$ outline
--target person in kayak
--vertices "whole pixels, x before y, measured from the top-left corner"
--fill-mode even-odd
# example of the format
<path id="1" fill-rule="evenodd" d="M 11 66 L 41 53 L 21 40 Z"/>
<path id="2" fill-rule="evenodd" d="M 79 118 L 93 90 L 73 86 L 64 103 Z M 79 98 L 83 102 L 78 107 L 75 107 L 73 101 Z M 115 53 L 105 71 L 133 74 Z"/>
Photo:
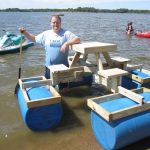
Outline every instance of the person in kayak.
<path id="1" fill-rule="evenodd" d="M 71 45 L 80 43 L 80 38 L 76 35 L 70 31 L 61 28 L 61 17 L 58 15 L 53 15 L 50 20 L 51 28 L 52 29 L 43 32 L 37 35 L 36 36 L 28 32 L 27 31 L 24 27 L 19 28 L 19 31 L 25 35 L 28 39 L 34 42 L 41 44 L 45 49 L 45 76 L 46 78 L 50 78 L 50 71 L 47 66 L 59 64 L 63 64 L 67 66 L 69 66 L 68 61 L 68 56 L 69 46 Z"/>
<path id="2" fill-rule="evenodd" d="M 134 29 L 133 30 L 132 22 L 129 22 L 127 25 L 126 29 L 126 33 L 129 34 L 131 34 L 132 33 Z"/>

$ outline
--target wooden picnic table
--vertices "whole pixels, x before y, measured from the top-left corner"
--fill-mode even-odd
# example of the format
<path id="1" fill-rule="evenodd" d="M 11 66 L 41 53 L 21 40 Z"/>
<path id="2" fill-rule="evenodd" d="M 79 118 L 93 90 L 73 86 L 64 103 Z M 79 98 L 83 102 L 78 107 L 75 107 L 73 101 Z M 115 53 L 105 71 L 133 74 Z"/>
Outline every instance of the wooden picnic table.
<path id="1" fill-rule="evenodd" d="M 103 55 L 105 59 L 109 66 L 110 67 L 114 66 L 113 65 L 113 63 L 110 57 L 109 52 L 114 51 L 117 49 L 117 45 L 115 44 L 108 43 L 96 42 L 86 42 L 88 43 L 84 42 L 86 43 L 76 44 L 72 45 L 72 50 L 76 52 L 75 53 L 72 61 L 70 65 L 70 67 L 73 67 L 79 59 L 81 54 L 83 55 L 85 60 L 86 60 L 88 54 L 90 54 L 94 53 L 96 57 L 97 67 L 98 65 L 98 71 L 105 69 L 103 67 L 102 59 L 101 61 L 100 55 Z"/>

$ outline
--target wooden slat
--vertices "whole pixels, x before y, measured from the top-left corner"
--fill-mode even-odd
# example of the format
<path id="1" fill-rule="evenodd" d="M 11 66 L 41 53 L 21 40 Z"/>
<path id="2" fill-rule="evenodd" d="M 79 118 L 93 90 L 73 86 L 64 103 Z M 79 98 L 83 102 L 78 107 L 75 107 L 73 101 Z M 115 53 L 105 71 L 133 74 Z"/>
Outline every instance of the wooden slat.
<path id="1" fill-rule="evenodd" d="M 146 74 L 150 75 L 150 71 L 145 69 L 142 69 L 141 71 Z"/>
<path id="2" fill-rule="evenodd" d="M 48 80 L 34 81 L 26 82 L 22 84 L 22 88 L 26 89 L 27 88 L 40 86 L 51 85 L 52 85 L 52 80 L 50 79 L 46 79 Z"/>
<path id="3" fill-rule="evenodd" d="M 115 94 L 117 93 L 113 94 L 110 94 L 102 96 L 94 97 L 95 98 L 90 98 L 90 101 L 91 100 L 99 104 L 105 102 L 112 100 L 115 100 L 120 98 L 123 97 L 121 94 Z M 88 99 L 88 100 L 89 100 L 89 99 Z"/>
<path id="4" fill-rule="evenodd" d="M 118 92 L 126 97 L 127 97 L 132 100 L 140 104 L 141 106 L 144 102 L 143 103 L 144 97 L 140 95 L 135 93 L 132 91 L 126 89 L 120 86 L 118 86 Z"/>
<path id="5" fill-rule="evenodd" d="M 112 60 L 119 63 L 126 63 L 132 61 L 130 59 L 117 56 L 110 59 Z"/>
<path id="6" fill-rule="evenodd" d="M 81 71 L 75 71 L 74 73 L 74 77 L 76 80 L 79 76 L 83 76 L 83 73 L 85 72 Z"/>
<path id="7" fill-rule="evenodd" d="M 135 74 L 129 73 L 129 75 L 126 76 L 132 79 L 131 79 L 136 81 L 142 84 L 144 84 L 144 83 L 150 83 L 150 77 L 145 77 L 145 78 L 143 78 L 139 76 L 134 74 Z M 137 69 L 140 69 L 140 71 L 150 76 L 150 71 L 145 69 L 140 69 L 140 68 L 137 68 Z M 132 64 L 131 67 L 130 67 L 127 69 L 128 70 L 130 71 L 130 70 L 135 70 L 133 69 L 134 67 L 132 67 Z M 139 67 L 137 66 L 137 67 Z M 131 69 L 131 68 L 133 68 Z"/>
<path id="8" fill-rule="evenodd" d="M 47 98 L 39 99 L 28 101 L 27 104 L 28 108 L 32 108 L 36 107 L 49 105 L 57 103 L 60 103 L 61 102 L 61 98 L 59 97 L 49 97 Z"/>
<path id="9" fill-rule="evenodd" d="M 129 74 L 128 76 L 127 74 L 127 77 L 138 82 L 142 84 L 147 83 L 149 83 L 150 81 L 150 77 L 146 78 L 142 78 L 138 76 L 133 74 Z"/>
<path id="10" fill-rule="evenodd" d="M 141 71 L 143 66 L 143 64 L 134 65 L 128 64 L 127 65 L 127 71 L 130 71 L 138 69 Z"/>
<path id="11" fill-rule="evenodd" d="M 81 53 L 77 52 L 74 54 L 73 60 L 72 58 L 72 62 L 70 62 L 70 64 L 69 68 L 71 68 L 77 65 L 74 64 L 76 64 L 80 57 Z"/>
<path id="12" fill-rule="evenodd" d="M 27 94 L 25 89 L 22 88 L 22 83 L 23 85 L 22 79 L 17 80 L 19 81 L 20 88 L 22 92 L 26 105 L 29 101 L 29 98 Z"/>
<path id="13" fill-rule="evenodd" d="M 103 52 L 103 55 L 110 68 L 113 67 L 113 63 L 108 53 L 109 52 Z"/>
<path id="14" fill-rule="evenodd" d="M 25 89 L 22 89 L 23 96 L 26 103 L 26 105 L 29 101 L 30 103 L 30 101 Z"/>
<path id="15" fill-rule="evenodd" d="M 100 53 L 95 53 L 97 63 L 98 67 L 97 65 L 98 68 L 96 69 L 100 70 L 98 71 L 103 70 L 103 66 L 102 61 L 100 58 Z"/>
<path id="16" fill-rule="evenodd" d="M 50 71 L 54 72 L 55 71 L 64 71 L 62 70 L 66 71 L 64 70 L 69 70 L 69 67 L 68 67 L 63 64 L 59 64 L 55 65 L 51 65 L 47 67 L 51 70 Z"/>
<path id="17" fill-rule="evenodd" d="M 98 74 L 106 78 L 113 77 L 117 77 L 125 75 L 129 74 L 128 73 L 127 71 L 117 68 L 112 68 L 114 69 L 110 69 L 99 71 Z"/>
<path id="18" fill-rule="evenodd" d="M 146 103 L 146 104 L 134 106 L 123 109 L 122 109 L 119 111 L 114 111 L 114 112 L 110 114 L 110 121 L 111 121 L 125 117 L 138 113 L 148 110 L 150 110 L 150 103 Z"/>
<path id="19" fill-rule="evenodd" d="M 72 81 L 80 81 L 82 78 L 84 71 L 84 67 L 82 66 L 80 67 L 76 67 L 70 68 L 66 70 L 55 71 L 51 70 L 51 72 L 52 84 L 55 85 L 60 83 L 64 83 Z"/>
<path id="20" fill-rule="evenodd" d="M 115 44 L 108 43 L 96 42 L 88 42 L 86 43 L 76 44 L 72 45 L 72 49 L 77 52 L 84 54 L 95 53 L 100 52 L 104 52 L 108 51 L 107 52 L 116 50 L 117 49 L 117 45 Z"/>
<path id="21" fill-rule="evenodd" d="M 49 89 L 54 97 L 62 97 L 60 95 L 53 86 L 49 86 Z"/>
<path id="22" fill-rule="evenodd" d="M 71 75 L 75 73 L 73 72 L 80 71 L 84 72 L 84 67 L 83 66 L 81 67 L 74 67 L 66 70 L 62 70 L 58 71 L 60 70 L 52 72 L 60 76 L 65 76 L 63 77 L 67 76 L 70 76 L 71 73 Z"/>
<path id="23" fill-rule="evenodd" d="M 109 119 L 109 115 L 110 113 L 102 107 L 100 105 L 96 105 L 98 104 L 94 102 L 90 99 L 87 100 L 87 105 L 94 111 L 104 118 L 104 119 L 108 121 L 111 119 Z"/>
<path id="24" fill-rule="evenodd" d="M 25 82 L 29 80 L 29 79 L 32 80 L 40 80 L 47 79 L 43 76 L 39 76 L 35 77 L 25 78 L 20 79 L 23 81 L 21 82 Z"/>

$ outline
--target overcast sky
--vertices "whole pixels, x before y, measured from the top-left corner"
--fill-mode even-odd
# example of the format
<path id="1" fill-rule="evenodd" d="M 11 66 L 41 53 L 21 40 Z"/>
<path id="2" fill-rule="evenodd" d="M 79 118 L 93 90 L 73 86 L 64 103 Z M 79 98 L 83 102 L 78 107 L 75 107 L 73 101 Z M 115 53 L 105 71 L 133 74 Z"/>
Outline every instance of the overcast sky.
<path id="1" fill-rule="evenodd" d="M 101 9 L 116 9 L 120 8 L 137 9 L 146 9 L 150 10 L 150 0 L 3 0 L 3 1 L 0 5 L 0 9 L 13 8 L 27 9 L 34 8 L 34 9 L 37 8 L 69 8 L 86 7 L 93 7 Z"/>

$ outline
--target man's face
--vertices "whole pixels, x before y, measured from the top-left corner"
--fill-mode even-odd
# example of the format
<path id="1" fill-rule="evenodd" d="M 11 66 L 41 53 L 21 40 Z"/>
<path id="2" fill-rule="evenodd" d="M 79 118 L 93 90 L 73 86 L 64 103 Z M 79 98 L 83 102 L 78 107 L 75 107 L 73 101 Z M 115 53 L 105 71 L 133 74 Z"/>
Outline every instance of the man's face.
<path id="1" fill-rule="evenodd" d="M 58 33 L 61 27 L 61 21 L 56 17 L 52 17 L 51 22 L 51 26 L 54 32 Z"/>

